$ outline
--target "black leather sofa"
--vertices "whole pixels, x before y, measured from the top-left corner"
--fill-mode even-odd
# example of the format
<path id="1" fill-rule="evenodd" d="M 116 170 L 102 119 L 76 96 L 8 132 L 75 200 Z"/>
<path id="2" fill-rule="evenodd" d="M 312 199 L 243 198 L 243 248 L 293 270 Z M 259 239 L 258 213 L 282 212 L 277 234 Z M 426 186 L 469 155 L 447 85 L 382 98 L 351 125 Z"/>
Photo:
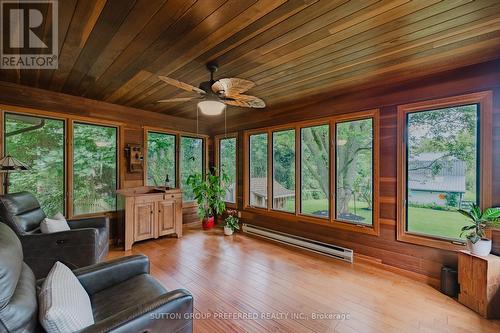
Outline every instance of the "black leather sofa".
<path id="1" fill-rule="evenodd" d="M 79 332 L 143 333 L 170 332 L 182 333 L 192 332 L 193 298 L 189 292 L 181 289 L 168 292 L 162 285 L 149 274 L 149 259 L 144 256 L 130 256 L 74 270 L 75 274 L 89 295 L 91 300 L 95 323 Z M 43 280 L 36 281 L 33 272 L 24 262 L 21 243 L 12 230 L 4 224 L 0 224 L 0 333 L 35 332 L 45 332 L 38 321 L 38 312 L 36 288 L 42 284 Z"/>
<path id="2" fill-rule="evenodd" d="M 108 253 L 109 245 L 109 219 L 105 217 L 88 218 L 68 221 L 71 230 L 67 231 L 48 234 L 42 234 L 40 230 L 40 224 L 46 216 L 35 196 L 28 192 L 20 192 L 0 196 L 0 220 L 13 229 L 22 243 L 25 261 L 32 270 L 37 278 L 45 277 L 56 261 L 60 261 L 70 268 L 73 269 L 90 265 L 97 263 L 105 259 Z"/>

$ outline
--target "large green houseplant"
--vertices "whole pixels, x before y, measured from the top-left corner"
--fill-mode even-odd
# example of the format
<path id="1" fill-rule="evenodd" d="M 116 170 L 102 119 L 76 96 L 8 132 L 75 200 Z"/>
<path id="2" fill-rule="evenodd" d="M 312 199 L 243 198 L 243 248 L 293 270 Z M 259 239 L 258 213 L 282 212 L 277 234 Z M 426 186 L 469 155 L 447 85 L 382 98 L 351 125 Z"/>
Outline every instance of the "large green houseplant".
<path id="1" fill-rule="evenodd" d="M 227 184 L 227 176 L 225 175 L 217 176 L 214 170 L 211 170 L 204 176 L 200 174 L 194 174 L 189 176 L 186 183 L 192 188 L 195 199 L 198 205 L 198 214 L 202 221 L 203 229 L 209 229 L 214 226 L 215 216 L 222 214 L 225 209 L 225 205 L 224 198 L 226 190 L 224 184 Z"/>
<path id="2" fill-rule="evenodd" d="M 489 208 L 482 211 L 480 207 L 476 204 L 472 204 L 470 211 L 468 211 L 461 209 L 458 211 L 470 220 L 471 224 L 462 227 L 460 237 L 465 233 L 467 233 L 466 237 L 468 242 L 468 246 L 471 252 L 474 254 L 482 256 L 487 256 L 491 251 L 492 241 L 486 238 L 486 229 L 500 226 L 500 209 L 494 208 Z"/>

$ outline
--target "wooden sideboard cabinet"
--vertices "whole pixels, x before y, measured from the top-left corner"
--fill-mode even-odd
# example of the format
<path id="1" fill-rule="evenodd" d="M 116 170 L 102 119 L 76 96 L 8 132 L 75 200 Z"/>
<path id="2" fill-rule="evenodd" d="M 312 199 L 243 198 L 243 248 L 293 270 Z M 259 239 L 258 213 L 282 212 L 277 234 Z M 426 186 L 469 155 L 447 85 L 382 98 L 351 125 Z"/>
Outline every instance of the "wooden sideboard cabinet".
<path id="1" fill-rule="evenodd" d="M 118 195 L 118 207 L 121 212 L 124 228 L 124 246 L 126 251 L 131 249 L 133 243 L 148 239 L 155 239 L 161 236 L 175 234 L 178 238 L 182 237 L 182 190 L 176 189 L 162 191 L 149 186 L 126 189 L 117 191 Z"/>
<path id="2" fill-rule="evenodd" d="M 460 251 L 458 254 L 458 276 L 460 288 L 460 292 L 458 297 L 458 301 L 488 319 L 496 319 L 500 318 L 500 257 L 492 254 L 485 257 L 477 256 L 472 254 L 468 251 Z"/>

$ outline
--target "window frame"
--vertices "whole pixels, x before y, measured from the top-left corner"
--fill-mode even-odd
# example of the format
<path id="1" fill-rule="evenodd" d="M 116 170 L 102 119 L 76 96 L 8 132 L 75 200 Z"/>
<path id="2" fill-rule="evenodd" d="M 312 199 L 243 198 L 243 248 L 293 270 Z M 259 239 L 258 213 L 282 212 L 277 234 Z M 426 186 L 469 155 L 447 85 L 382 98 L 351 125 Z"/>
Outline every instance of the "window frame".
<path id="1" fill-rule="evenodd" d="M 311 223 L 330 227 L 338 229 L 378 236 L 380 232 L 379 203 L 379 143 L 380 139 L 379 134 L 380 120 L 379 109 L 369 109 L 369 110 L 347 113 L 319 119 L 291 123 L 264 128 L 243 131 L 244 144 L 243 149 L 243 180 L 244 190 L 243 207 L 245 211 L 282 219 L 293 223 L 300 222 Z M 335 123 L 341 122 L 366 119 L 373 118 L 373 221 L 371 225 L 353 223 L 335 219 L 334 209 L 335 165 Z M 268 193 L 272 193 L 272 184 L 273 178 L 269 176 L 269 169 L 273 173 L 272 132 L 295 129 L 295 212 L 289 212 L 272 209 L 272 195 L 268 195 L 267 208 L 250 206 L 249 166 L 250 160 L 249 140 L 251 135 L 267 133 L 268 137 Z M 301 129 L 321 125 L 329 125 L 329 196 L 328 200 L 329 208 L 329 217 L 320 217 L 301 213 L 301 194 L 300 189 L 302 181 L 301 176 Z"/>
<path id="2" fill-rule="evenodd" d="M 333 195 L 331 191 L 333 182 L 331 176 L 329 178 L 329 182 L 328 186 L 329 194 L 327 199 L 328 201 L 328 208 L 329 216 L 327 217 L 316 216 L 311 214 L 302 213 L 302 193 L 301 189 L 302 181 L 302 139 L 301 135 L 302 133 L 302 129 L 320 126 L 328 126 L 328 141 L 329 139 L 328 148 L 328 159 L 329 163 L 328 168 L 328 174 L 331 175 L 332 151 L 332 128 L 331 121 L 319 121 L 315 122 L 309 122 L 304 125 L 298 126 L 298 136 L 299 140 L 298 145 L 298 152 L 296 156 L 299 165 L 295 167 L 299 170 L 298 177 L 298 187 L 299 193 L 295 195 L 298 196 L 299 203 L 297 212 L 298 216 L 308 217 L 322 220 L 328 222 L 331 220 L 332 210 L 332 203 Z"/>
<path id="3" fill-rule="evenodd" d="M 271 152 L 270 156 L 271 164 L 270 163 L 271 170 L 268 169 L 268 178 L 270 173 L 271 177 L 270 181 L 271 185 L 270 189 L 271 191 L 269 195 L 269 187 L 268 190 L 268 204 L 271 203 L 269 207 L 271 211 L 278 212 L 286 214 L 297 214 L 297 126 L 291 127 L 284 127 L 277 129 L 272 130 L 268 137 L 268 141 L 270 141 Z M 294 130 L 294 148 L 295 170 L 294 181 L 295 185 L 294 191 L 295 196 L 294 211 L 287 211 L 283 209 L 282 210 L 275 208 L 273 204 L 274 200 L 274 171 L 275 173 L 274 164 L 274 134 L 281 132 L 291 131 Z"/>
<path id="4" fill-rule="evenodd" d="M 74 215 L 74 205 L 73 201 L 74 197 L 74 170 L 73 166 L 74 156 L 74 124 L 80 124 L 93 126 L 110 127 L 116 129 L 116 187 L 115 191 L 118 191 L 121 187 L 120 178 L 121 180 L 120 173 L 121 143 L 120 126 L 114 124 L 97 122 L 93 121 L 78 119 L 70 119 L 70 125 L 68 129 L 67 138 L 68 149 L 67 156 L 68 158 L 66 163 L 67 167 L 67 171 L 64 172 L 68 174 L 68 206 L 67 208 L 71 214 L 71 216 L 80 218 L 85 217 L 91 217 L 100 216 L 112 213 L 118 210 L 118 201 L 117 192 L 115 195 L 116 206 L 115 210 L 92 213 Z"/>
<path id="5" fill-rule="evenodd" d="M 331 177 L 332 181 L 331 188 L 333 198 L 331 204 L 332 205 L 331 212 L 334 221 L 341 223 L 342 227 L 347 230 L 355 230 L 355 228 L 372 229 L 373 233 L 379 235 L 379 200 L 380 168 L 379 157 L 380 147 L 379 143 L 380 137 L 379 111 L 369 110 L 371 111 L 361 112 L 354 114 L 348 114 L 337 117 L 334 120 L 331 128 L 332 142 L 334 154 L 331 156 L 332 164 L 331 170 L 332 174 Z M 364 120 L 366 119 L 372 119 L 372 136 L 373 134 L 372 149 L 372 224 L 370 225 L 358 223 L 351 221 L 336 219 L 336 170 L 337 172 L 336 160 L 337 156 L 336 151 L 337 140 L 336 133 L 337 124 L 353 121 Z"/>
<path id="6" fill-rule="evenodd" d="M 1 142 L 0 147 L 0 153 L 4 154 L 4 125 L 6 113 L 17 114 L 35 117 L 41 117 L 64 121 L 65 126 L 64 163 L 64 180 L 65 188 L 64 197 L 65 211 L 64 213 L 68 220 L 73 219 L 78 219 L 90 217 L 113 216 L 117 211 L 110 211 L 88 214 L 74 215 L 73 208 L 73 170 L 72 166 L 73 156 L 73 122 L 86 123 L 93 125 L 113 127 L 117 127 L 117 189 L 122 188 L 123 184 L 125 168 L 122 165 L 124 145 L 123 139 L 124 135 L 124 123 L 115 121 L 110 121 L 75 115 L 68 115 L 57 112 L 48 111 L 32 108 L 15 106 L 4 104 L 0 104 L 0 123 L 1 133 L 0 138 Z M 0 193 L 3 193 L 3 188 L 0 186 Z"/>
<path id="7" fill-rule="evenodd" d="M 238 205 L 239 197 L 239 188 L 238 184 L 239 174 L 239 156 L 238 151 L 239 143 L 238 132 L 233 132 L 231 133 L 215 135 L 214 138 L 215 149 L 214 150 L 214 162 L 216 173 L 219 177 L 220 173 L 220 144 L 222 140 L 234 138 L 236 141 L 235 161 L 236 171 L 235 178 L 236 176 L 235 189 L 235 203 L 229 202 L 225 202 L 226 208 L 237 209 Z"/>
<path id="8" fill-rule="evenodd" d="M 485 91 L 473 93 L 429 100 L 401 105 L 398 106 L 397 113 L 397 128 L 398 132 L 397 137 L 397 145 L 398 149 L 397 158 L 397 191 L 397 240 L 404 242 L 436 248 L 455 251 L 465 250 L 465 242 L 441 238 L 430 235 L 424 235 L 412 233 L 406 230 L 406 204 L 407 178 L 406 172 L 407 146 L 406 138 L 407 132 L 407 114 L 416 112 L 436 110 L 456 106 L 461 106 L 475 104 L 479 106 L 479 177 L 478 181 L 479 185 L 479 199 L 480 207 L 484 209 L 491 206 L 492 156 L 492 91 Z"/>
<path id="9" fill-rule="evenodd" d="M 147 152 L 147 136 L 148 132 L 160 133 L 161 134 L 173 135 L 176 137 L 175 158 L 176 165 L 175 170 L 175 175 L 176 189 L 181 189 L 180 174 L 181 163 L 180 155 L 181 151 L 180 147 L 181 137 L 186 137 L 202 139 L 203 155 L 203 173 L 206 174 L 208 167 L 208 143 L 209 135 L 199 134 L 184 131 L 180 131 L 151 126 L 143 126 L 143 153 L 144 157 L 143 166 L 143 185 L 147 187 L 147 165 L 148 161 Z M 192 206 L 197 201 L 193 200 L 183 201 L 184 208 Z"/>
<path id="10" fill-rule="evenodd" d="M 175 140 L 174 141 L 175 146 L 174 147 L 174 161 L 175 165 L 174 170 L 175 174 L 174 176 L 175 184 L 175 188 L 179 188 L 180 184 L 179 183 L 178 175 L 179 169 L 179 156 L 180 158 L 178 146 L 179 137 L 177 133 L 170 132 L 165 130 L 162 131 L 158 130 L 148 129 L 144 131 L 144 140 L 143 163 L 143 172 L 144 186 L 153 186 L 148 184 L 148 134 L 153 133 L 166 135 L 173 136 Z"/>
<path id="11" fill-rule="evenodd" d="M 255 209 L 259 211 L 269 211 L 270 205 L 272 199 L 269 191 L 272 185 L 272 178 L 269 177 L 269 167 L 272 162 L 272 154 L 270 154 L 270 149 L 272 149 L 272 140 L 270 140 L 270 132 L 267 130 L 257 130 L 253 131 L 245 131 L 244 138 L 244 173 L 243 171 L 244 179 L 244 208 Z M 267 190 L 268 196 L 267 200 L 266 207 L 262 207 L 254 206 L 250 205 L 250 160 L 250 137 L 253 135 L 258 135 L 261 134 L 267 134 L 267 175 L 266 179 L 267 183 Z"/>
<path id="12" fill-rule="evenodd" d="M 181 175 L 180 171 L 182 167 L 182 160 L 181 155 L 182 151 L 181 148 L 181 144 L 182 138 L 197 139 L 203 140 L 202 141 L 202 177 L 205 177 L 208 169 L 207 166 L 207 146 L 206 148 L 207 139 L 199 136 L 190 134 L 187 134 L 183 133 L 185 134 L 180 134 L 178 142 L 179 160 L 178 164 L 179 166 L 179 172 L 178 176 L 179 180 L 178 186 L 182 191 Z M 184 195 L 183 197 L 183 203 L 192 203 L 196 202 L 196 199 L 190 200 L 184 200 Z"/>
<path id="13" fill-rule="evenodd" d="M 64 130 L 63 135 L 63 201 L 63 212 L 60 212 L 64 215 L 70 213 L 68 208 L 69 204 L 68 187 L 68 167 L 67 169 L 68 161 L 67 141 L 68 133 L 68 122 L 65 118 L 42 114 L 39 114 L 6 110 L 2 108 L 0 112 L 1 112 L 1 132 L 2 134 L 0 139 L 1 141 L 1 146 L 0 150 L 3 157 L 6 150 L 5 129 L 5 116 L 8 114 L 20 115 L 37 118 L 53 120 L 62 121 Z M 0 193 L 4 192 L 3 186 L 1 186 Z M 2 183 L 3 185 L 3 178 Z"/>

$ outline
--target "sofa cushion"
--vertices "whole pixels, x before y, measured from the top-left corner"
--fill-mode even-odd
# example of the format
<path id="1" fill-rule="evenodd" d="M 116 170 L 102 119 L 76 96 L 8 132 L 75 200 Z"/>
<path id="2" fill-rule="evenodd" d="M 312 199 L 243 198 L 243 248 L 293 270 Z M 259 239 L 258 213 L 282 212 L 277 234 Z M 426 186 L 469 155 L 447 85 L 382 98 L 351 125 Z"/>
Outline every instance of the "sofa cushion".
<path id="1" fill-rule="evenodd" d="M 21 273 L 23 261 L 23 255 L 21 243 L 15 233 L 5 224 L 0 224 L 0 287 L 0 308 L 4 307 L 10 300 L 15 291 Z"/>
<path id="2" fill-rule="evenodd" d="M 39 292 L 39 319 L 41 324 L 48 333 L 60 333 L 77 331 L 94 324 L 94 319 L 92 313 L 92 309 L 89 297 L 87 293 L 71 270 L 66 266 L 60 262 L 56 262 L 44 282 Z"/>
<path id="3" fill-rule="evenodd" d="M 98 322 L 131 307 L 139 307 L 140 305 L 168 292 L 158 281 L 148 274 L 140 274 L 130 279 L 103 290 L 91 295 L 91 300 L 95 321 Z"/>
<path id="4" fill-rule="evenodd" d="M 11 228 L 5 224 L 0 223 L 0 331 L 3 326 L 9 331 L 14 332 L 26 327 L 26 331 L 33 331 L 37 322 L 36 317 L 37 311 L 35 287 L 35 279 L 33 274 L 29 267 L 23 263 L 23 257 L 21 244 L 18 238 Z"/>
<path id="5" fill-rule="evenodd" d="M 22 263 L 22 270 L 14 293 L 7 304 L 0 309 L 0 332 L 2 327 L 6 327 L 7 332 L 34 332 L 38 325 L 38 320 L 37 316 L 38 310 L 36 294 L 35 277 L 32 271 L 26 264 Z"/>

